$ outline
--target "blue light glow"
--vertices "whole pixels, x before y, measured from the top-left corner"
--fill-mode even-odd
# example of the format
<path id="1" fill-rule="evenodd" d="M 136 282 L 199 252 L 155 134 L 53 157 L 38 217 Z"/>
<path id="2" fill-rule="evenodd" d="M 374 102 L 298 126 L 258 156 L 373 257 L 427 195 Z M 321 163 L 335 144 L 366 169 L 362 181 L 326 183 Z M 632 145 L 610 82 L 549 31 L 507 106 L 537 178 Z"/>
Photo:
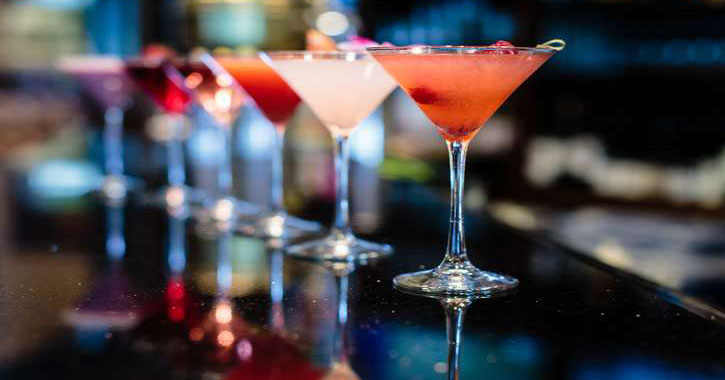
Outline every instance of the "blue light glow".
<path id="1" fill-rule="evenodd" d="M 382 161 L 384 157 L 384 130 L 382 117 L 382 113 L 378 109 L 361 123 L 355 133 L 354 138 L 350 139 L 351 151 L 351 158 L 366 167 L 376 168 Z"/>
<path id="2" fill-rule="evenodd" d="M 585 364 L 575 371 L 573 379 L 578 380 L 600 380 L 608 379 L 631 380 L 655 380 L 659 379 L 678 380 L 710 380 L 721 379 L 721 377 L 713 375 L 713 376 L 701 373 L 692 372 L 685 369 L 676 368 L 666 363 L 648 359 L 636 358 L 629 358 L 627 359 L 619 359 L 609 363 Z"/>
<path id="3" fill-rule="evenodd" d="M 198 162 L 205 166 L 219 165 L 224 158 L 224 135 L 220 130 L 212 128 L 197 128 L 189 139 L 188 145 L 190 156 L 193 160 Z"/>
<path id="4" fill-rule="evenodd" d="M 102 175 L 100 171 L 89 162 L 63 159 L 57 159 L 44 162 L 37 165 L 31 169 L 28 178 L 28 184 L 31 192 L 34 196 L 47 199 L 74 198 L 82 196 L 90 192 L 95 189 L 102 179 Z"/>

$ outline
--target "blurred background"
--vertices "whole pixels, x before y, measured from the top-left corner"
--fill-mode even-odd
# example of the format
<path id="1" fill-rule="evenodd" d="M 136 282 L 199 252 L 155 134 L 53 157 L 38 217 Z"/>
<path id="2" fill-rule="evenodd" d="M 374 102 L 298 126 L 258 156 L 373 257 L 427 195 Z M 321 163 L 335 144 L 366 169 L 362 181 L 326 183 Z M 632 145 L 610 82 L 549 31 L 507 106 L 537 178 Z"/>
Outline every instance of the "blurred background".
<path id="1" fill-rule="evenodd" d="M 663 297 L 694 304 L 701 315 L 725 317 L 725 38 L 725 1 L 589 0 L 395 0 L 0 0 L 0 286 L 1 366 L 47 345 L 52 348 L 38 362 L 94 363 L 104 377 L 112 366 L 87 354 L 110 342 L 129 342 L 155 360 L 184 345 L 174 338 L 185 334 L 162 329 L 165 310 L 137 330 L 163 341 L 110 339 L 112 329 L 82 329 L 86 309 L 96 312 L 95 298 L 108 298 L 111 310 L 131 317 L 112 322 L 135 326 L 149 312 L 138 305 L 166 287 L 160 267 L 184 274 L 185 248 L 184 222 L 150 214 L 136 208 L 102 210 L 89 195 L 103 176 L 103 104 L 56 65 L 66 55 L 104 54 L 128 58 L 138 56 L 151 44 L 164 44 L 183 54 L 200 47 L 215 51 L 227 49 L 304 49 L 306 31 L 312 27 L 340 42 L 355 34 L 392 44 L 485 45 L 502 39 L 527 47 L 559 37 L 568 44 L 515 92 L 473 141 L 469 153 L 465 205 L 472 215 L 466 220 L 473 259 L 497 270 L 500 256 L 519 251 L 501 242 L 509 237 L 475 214 L 486 214 L 593 262 L 615 268 L 670 290 Z M 679 322 L 680 308 L 666 314 L 656 307 L 621 311 L 613 306 L 636 298 L 631 291 L 616 292 L 620 278 L 595 276 L 552 255 L 538 254 L 525 265 L 534 275 L 522 278 L 522 285 L 554 290 L 550 299 L 524 299 L 514 318 L 489 318 L 499 307 L 468 313 L 482 340 L 468 339 L 464 353 L 469 378 L 490 373 L 491 378 L 564 378 L 562 374 L 545 377 L 547 365 L 567 367 L 576 379 L 631 378 L 712 379 L 669 366 L 687 349 L 690 360 L 717 355 L 718 342 L 697 341 L 681 345 L 662 332 Z M 409 238 L 440 236 L 440 245 L 428 248 L 439 257 L 448 225 L 448 159 L 445 145 L 427 118 L 401 90 L 396 90 L 352 137 L 352 223 L 359 234 L 374 234 L 384 229 Z M 368 274 L 362 312 L 373 310 L 355 329 L 369 374 L 388 359 L 397 372 L 398 352 L 406 352 L 412 341 L 425 349 L 407 357 L 409 367 L 387 377 L 433 378 L 445 371 L 444 363 L 425 377 L 417 369 L 444 357 L 443 323 L 433 326 L 428 316 L 441 314 L 434 302 L 424 307 L 414 299 L 398 313 L 425 326 L 411 330 L 408 321 L 375 336 L 380 317 L 396 307 L 377 298 L 391 287 Z M 287 130 L 285 168 L 286 203 L 290 212 L 328 224 L 333 215 L 334 179 L 330 134 L 303 104 Z M 261 241 L 235 235 L 228 243 L 235 257 L 222 267 L 214 243 L 190 239 L 188 296 L 175 282 L 168 288 L 184 297 L 207 297 L 179 317 L 192 319 L 194 309 L 209 308 L 221 267 L 234 276 L 233 297 L 244 298 L 245 316 L 265 315 L 267 285 L 272 269 Z M 148 191 L 161 188 L 166 183 L 165 118 L 141 92 L 129 88 L 133 100 L 125 112 L 123 141 L 125 172 L 144 181 Z M 234 192 L 239 198 L 263 204 L 269 191 L 273 131 L 256 109 L 247 106 L 233 130 Z M 329 338 L 334 322 L 333 276 L 294 266 L 286 271 L 298 316 L 287 320 L 292 331 Z M 190 114 L 185 143 L 189 183 L 201 188 L 214 185 L 222 145 L 209 118 L 197 109 Z M 98 270 L 96 261 L 128 251 L 130 280 L 111 270 Z M 110 350 L 109 357 L 135 370 L 138 359 Z M 640 350 L 647 344 L 670 355 L 651 362 Z M 641 341 L 635 326 L 645 325 L 663 341 Z M 82 354 L 51 343 L 60 335 L 75 343 Z M 422 260 L 402 244 L 396 247 L 403 262 Z M 44 366 L 30 360 L 23 364 L 41 378 L 48 377 Z M 60 320 L 77 328 L 67 336 L 54 332 Z M 625 357 L 607 368 L 607 355 Z M 522 322 L 539 333 L 519 333 Z M 711 325 L 693 323 L 695 330 L 711 331 Z M 396 206 L 406 215 L 394 217 L 386 218 Z M 592 303 L 567 303 L 574 295 Z M 190 353 L 206 360 L 207 349 Z M 411 217 L 422 221 L 413 227 L 406 225 Z M 704 371 L 722 373 L 722 365 Z M 556 277 L 570 271 L 579 277 Z M 164 375 L 177 373 L 156 366 Z M 382 335 L 390 341 L 377 347 Z M 642 313 L 642 325 L 632 324 Z"/>
<path id="2" fill-rule="evenodd" d="M 568 46 L 515 92 L 471 145 L 465 204 L 472 210 L 485 210 L 514 227 L 539 232 L 585 255 L 653 281 L 725 305 L 725 127 L 722 103 L 725 80 L 725 1 L 585 0 L 493 1 L 485 0 L 433 1 L 330 0 L 2 0 L 0 4 L 0 209 L 5 241 L 32 241 L 32 230 L 15 225 L 32 225 L 35 214 L 69 215 L 87 207 L 83 197 L 102 174 L 101 106 L 54 66 L 59 57 L 70 54 L 110 54 L 126 57 L 138 56 L 147 44 L 165 44 L 182 53 L 195 48 L 303 49 L 305 31 L 313 27 L 339 41 L 355 34 L 395 44 L 489 44 L 502 39 L 527 47 L 556 37 L 566 40 Z M 356 134 L 353 140 L 353 222 L 360 232 L 374 232 L 391 200 L 382 189 L 391 184 L 421 184 L 439 196 L 444 209 L 448 186 L 446 149 L 429 121 L 403 92 L 398 89 Z M 293 213 L 313 212 L 324 221 L 329 217 L 334 194 L 330 135 L 304 106 L 289 129 L 286 165 L 287 204 Z M 239 197 L 257 202 L 265 201 L 272 131 L 256 110 L 248 108 L 239 123 L 235 137 L 235 191 Z M 165 160 L 155 108 L 142 96 L 137 96 L 126 117 L 125 158 L 128 173 L 143 178 L 152 188 L 164 182 Z M 216 161 L 219 146 L 200 116 L 186 142 L 192 184 L 205 186 L 205 167 Z M 13 230 L 23 230 L 24 236 L 13 236 Z"/>

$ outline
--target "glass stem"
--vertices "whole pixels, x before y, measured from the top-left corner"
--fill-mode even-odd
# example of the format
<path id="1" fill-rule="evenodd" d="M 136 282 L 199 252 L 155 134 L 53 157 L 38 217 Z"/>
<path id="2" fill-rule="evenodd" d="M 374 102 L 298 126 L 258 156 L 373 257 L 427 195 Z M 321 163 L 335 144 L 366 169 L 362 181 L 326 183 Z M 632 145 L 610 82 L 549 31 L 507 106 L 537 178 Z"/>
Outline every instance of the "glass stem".
<path id="1" fill-rule="evenodd" d="M 337 319 L 336 324 L 332 359 L 333 363 L 348 364 L 348 349 L 349 345 L 348 326 L 348 302 L 349 280 L 349 274 L 336 274 L 335 277 L 338 287 Z"/>
<path id="2" fill-rule="evenodd" d="M 442 299 L 441 303 L 445 311 L 446 317 L 446 327 L 448 343 L 448 380 L 459 380 L 459 375 L 461 340 L 463 321 L 466 310 L 470 304 L 470 300 L 466 299 Z"/>
<path id="3" fill-rule="evenodd" d="M 167 179 L 170 186 L 183 186 L 185 182 L 185 169 L 183 145 L 181 137 L 181 133 L 184 127 L 184 115 L 169 115 L 169 121 L 171 129 L 171 135 L 167 143 L 167 156 L 168 164 Z"/>
<path id="4" fill-rule="evenodd" d="M 104 145 L 104 161 L 105 171 L 107 176 L 115 176 L 119 177 L 123 175 L 124 168 L 123 161 L 123 141 L 122 141 L 124 113 L 122 107 L 111 107 L 105 110 L 104 117 L 105 124 L 103 133 Z"/>
<path id="5" fill-rule="evenodd" d="M 275 126 L 275 132 L 274 151 L 272 154 L 272 185 L 269 200 L 269 208 L 272 213 L 276 215 L 280 215 L 285 214 L 284 198 L 283 165 L 284 155 L 283 157 L 285 128 L 282 124 L 281 126 Z"/>
<path id="6" fill-rule="evenodd" d="M 223 298 L 228 297 L 232 284 L 232 275 L 233 277 L 231 258 L 231 236 L 229 232 L 225 232 L 218 239 L 217 276 L 217 290 L 218 296 Z"/>
<path id="7" fill-rule="evenodd" d="M 449 234 L 445 258 L 442 265 L 453 266 L 459 266 L 468 263 L 465 244 L 463 214 L 463 196 L 466 154 L 468 146 L 468 142 L 454 141 L 448 141 L 447 144 L 449 152 L 451 197 Z"/>
<path id="8" fill-rule="evenodd" d="M 337 134 L 335 138 L 334 154 L 335 158 L 334 162 L 336 175 L 336 207 L 334 224 L 332 229 L 331 234 L 341 238 L 346 238 L 352 235 L 349 217 L 349 204 L 348 189 L 349 181 L 348 177 L 349 161 L 349 140 L 347 136 Z"/>
<path id="9" fill-rule="evenodd" d="M 232 126 L 223 129 L 224 147 L 224 155 L 218 176 L 218 195 L 217 200 L 231 196 L 233 183 L 233 175 L 232 171 L 233 165 L 232 163 L 233 159 L 232 149 L 233 143 L 232 138 L 233 140 Z"/>

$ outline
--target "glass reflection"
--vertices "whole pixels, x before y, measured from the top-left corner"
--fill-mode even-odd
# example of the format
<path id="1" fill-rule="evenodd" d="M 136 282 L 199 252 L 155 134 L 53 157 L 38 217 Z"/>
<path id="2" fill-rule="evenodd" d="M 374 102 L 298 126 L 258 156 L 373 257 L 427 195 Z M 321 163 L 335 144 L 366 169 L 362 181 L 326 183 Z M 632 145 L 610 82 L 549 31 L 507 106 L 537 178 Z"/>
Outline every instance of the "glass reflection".
<path id="1" fill-rule="evenodd" d="M 310 356 L 322 367 L 326 369 L 320 378 L 327 380 L 356 380 L 361 378 L 353 368 L 351 361 L 353 354 L 353 343 L 351 338 L 350 323 L 353 312 L 350 303 L 351 279 L 357 267 L 370 264 L 370 262 L 335 262 L 330 261 L 321 263 L 313 262 L 300 267 L 304 272 L 304 279 L 299 284 L 305 294 L 297 296 L 303 303 L 298 313 L 289 316 L 293 319 L 305 330 L 296 335 L 301 336 L 302 340 L 312 344 Z M 295 262 L 300 263 L 300 259 L 290 258 Z M 308 314 L 312 314 L 313 318 L 306 318 Z"/>
<path id="2" fill-rule="evenodd" d="M 167 255 L 167 263 L 169 274 L 166 287 L 166 311 L 168 319 L 173 322 L 178 323 L 184 321 L 187 316 L 187 293 L 184 280 L 184 272 L 186 265 L 185 223 L 185 219 L 177 217 L 172 214 L 169 217 L 169 237 Z"/>
<path id="3" fill-rule="evenodd" d="M 284 305 L 283 306 L 284 292 L 284 254 L 282 248 L 272 246 L 269 250 L 268 264 L 269 268 L 269 287 L 270 299 L 269 322 L 269 327 L 272 333 L 283 334 L 285 330 Z"/>
<path id="4" fill-rule="evenodd" d="M 107 257 L 113 263 L 119 262 L 125 256 L 126 248 L 124 233 L 124 210 L 122 206 L 114 205 L 109 205 L 106 209 L 106 226 L 107 224 L 105 244 Z"/>
<path id="5" fill-rule="evenodd" d="M 214 347 L 211 351 L 211 360 L 216 363 L 229 363 L 235 360 L 235 351 L 247 352 L 243 348 L 249 341 L 245 338 L 250 332 L 246 322 L 239 314 L 232 301 L 231 294 L 233 279 L 232 252 L 231 253 L 232 237 L 230 232 L 226 231 L 217 238 L 215 242 L 217 246 L 216 271 L 216 293 L 212 308 L 206 316 L 202 319 L 200 324 L 192 328 L 189 332 L 189 340 L 205 347 Z M 243 347 L 235 350 L 235 346 Z"/>
<path id="6" fill-rule="evenodd" d="M 453 297 L 423 296 L 439 300 L 444 311 L 446 319 L 447 351 L 447 361 L 445 370 L 440 368 L 441 372 L 446 371 L 448 380 L 458 380 L 460 372 L 463 322 L 466 311 L 477 297 Z M 403 292 L 405 293 L 420 297 L 420 294 Z M 438 373 L 437 363 L 434 368 Z"/>
<path id="7" fill-rule="evenodd" d="M 351 367 L 349 358 L 350 352 L 349 311 L 349 281 L 351 273 L 355 270 L 354 264 L 348 263 L 329 263 L 328 266 L 334 275 L 337 287 L 336 323 L 334 333 L 332 360 L 330 367 L 323 379 L 328 380 L 356 380 L 360 378 Z"/>
<path id="8" fill-rule="evenodd" d="M 440 300 L 445 312 L 446 318 L 446 328 L 448 343 L 448 353 L 447 368 L 449 380 L 459 380 L 461 340 L 464 315 L 472 300 L 468 298 L 445 298 Z"/>
<path id="9" fill-rule="evenodd" d="M 106 225 L 105 252 L 109 267 L 102 273 L 89 293 L 72 308 L 64 313 L 64 321 L 78 330 L 87 331 L 127 330 L 134 327 L 140 319 L 140 314 L 137 308 L 136 293 L 132 287 L 123 266 L 123 262 L 126 252 L 126 243 L 124 233 L 124 207 L 114 202 L 109 202 L 106 207 Z"/>
<path id="10" fill-rule="evenodd" d="M 155 356 L 173 357 L 188 349 L 188 338 L 190 327 L 200 320 L 200 304 L 198 295 L 191 291 L 187 281 L 187 250 L 186 219 L 169 212 L 168 216 L 167 239 L 165 249 L 165 282 L 159 285 L 158 292 L 155 288 L 145 289 L 157 295 L 148 302 L 144 304 L 147 311 L 143 320 L 134 330 L 132 334 L 136 344 L 145 347 L 154 352 Z"/>
<path id="11" fill-rule="evenodd" d="M 198 327 L 191 330 L 189 336 L 191 342 L 199 342 L 195 346 L 208 371 L 219 373 L 224 379 L 320 379 L 323 373 L 309 359 L 308 355 L 299 347 L 296 337 L 287 331 L 284 315 L 284 256 L 282 252 L 283 241 L 267 241 L 265 245 L 259 240 L 234 236 L 228 232 L 217 239 L 216 291 L 214 304 L 209 314 Z M 258 308 L 257 298 L 261 289 L 269 290 L 270 303 L 262 309 Z M 259 260 L 266 251 L 267 261 Z M 267 324 L 265 328 L 260 324 L 266 319 Z M 268 289 L 260 285 L 267 281 Z"/>

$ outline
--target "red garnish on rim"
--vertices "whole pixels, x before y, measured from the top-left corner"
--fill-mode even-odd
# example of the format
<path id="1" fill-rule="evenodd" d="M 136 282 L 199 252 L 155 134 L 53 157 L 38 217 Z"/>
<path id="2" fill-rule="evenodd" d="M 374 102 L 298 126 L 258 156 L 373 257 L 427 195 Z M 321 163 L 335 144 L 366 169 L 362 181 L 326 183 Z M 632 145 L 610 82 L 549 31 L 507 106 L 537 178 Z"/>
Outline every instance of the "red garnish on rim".
<path id="1" fill-rule="evenodd" d="M 176 53 L 171 47 L 161 44 L 149 44 L 144 47 L 142 51 L 142 55 L 146 58 L 163 59 L 170 59 L 175 57 Z"/>
<path id="2" fill-rule="evenodd" d="M 489 45 L 489 47 L 498 48 L 494 50 L 488 50 L 484 52 L 491 54 L 495 54 L 512 55 L 518 53 L 515 48 L 513 44 L 507 41 L 502 40 L 498 40 L 493 44 Z"/>
<path id="3" fill-rule="evenodd" d="M 440 101 L 441 99 L 440 95 L 428 88 L 422 87 L 414 87 L 409 90 L 409 94 L 411 98 L 415 101 L 420 104 L 430 104 L 435 103 Z"/>
<path id="4" fill-rule="evenodd" d="M 337 44 L 337 49 L 341 51 L 364 52 L 366 47 L 387 46 L 394 46 L 387 42 L 380 44 L 373 40 L 368 39 L 364 37 L 356 36 L 352 36 L 345 41 Z"/>

